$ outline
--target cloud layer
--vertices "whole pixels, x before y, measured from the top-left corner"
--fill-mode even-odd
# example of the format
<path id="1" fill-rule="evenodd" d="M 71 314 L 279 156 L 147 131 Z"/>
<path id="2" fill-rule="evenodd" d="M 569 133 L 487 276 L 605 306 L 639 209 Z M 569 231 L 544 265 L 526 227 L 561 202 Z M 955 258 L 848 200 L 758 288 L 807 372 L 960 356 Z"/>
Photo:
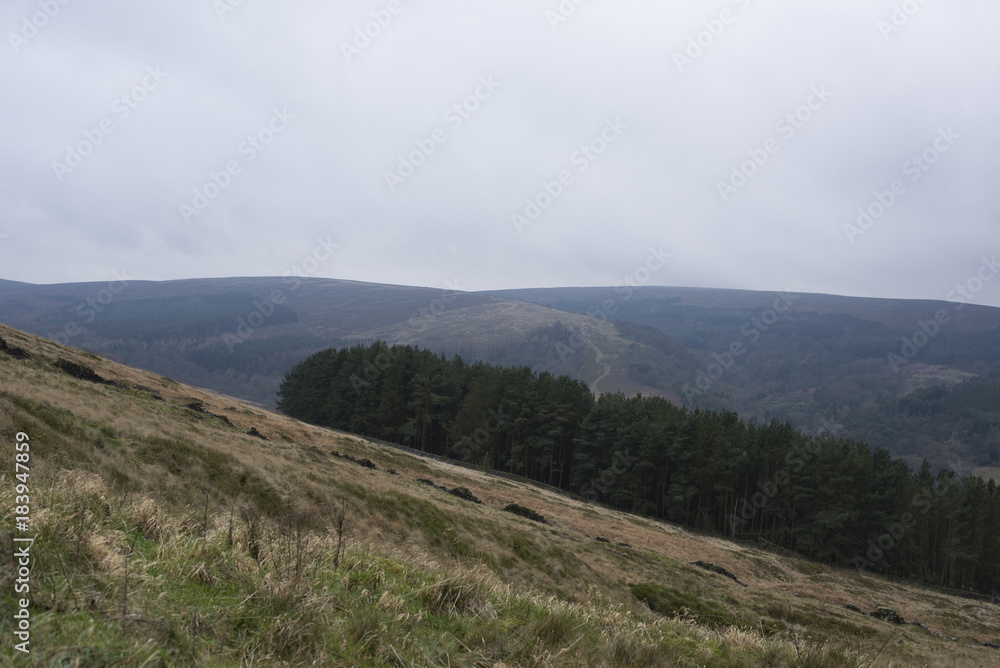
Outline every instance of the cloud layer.
<path id="1" fill-rule="evenodd" d="M 349 3 L 182 0 L 166 3 L 17 0 L 1 9 L 0 85 L 6 93 L 0 113 L 0 277 L 41 283 L 108 279 L 115 269 L 143 279 L 282 274 L 311 254 L 320 238 L 340 247 L 314 275 L 365 281 L 443 287 L 447 280 L 471 289 L 613 284 L 645 263 L 651 247 L 669 252 L 670 262 L 650 277 L 649 284 L 791 290 L 869 296 L 942 299 L 1000 250 L 997 231 L 998 95 L 1000 5 L 994 2 L 725 0 L 685 4 L 634 0 L 507 1 L 395 0 Z M 975 296 L 978 303 L 1000 305 L 1000 286 L 989 282 Z"/>

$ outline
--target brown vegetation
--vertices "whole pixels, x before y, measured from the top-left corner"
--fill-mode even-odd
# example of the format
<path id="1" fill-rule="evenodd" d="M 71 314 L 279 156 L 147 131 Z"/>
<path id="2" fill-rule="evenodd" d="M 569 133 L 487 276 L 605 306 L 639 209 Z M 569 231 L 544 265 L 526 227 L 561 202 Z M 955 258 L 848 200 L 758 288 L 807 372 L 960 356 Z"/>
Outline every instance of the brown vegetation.
<path id="1" fill-rule="evenodd" d="M 549 614 L 530 631 L 553 639 L 546 647 L 568 647 L 576 635 L 568 621 L 592 615 L 659 623 L 649 597 L 674 596 L 674 604 L 662 608 L 687 619 L 684 634 L 726 651 L 776 652 L 774 665 L 996 665 L 1000 652 L 972 642 L 1000 642 L 1000 609 L 996 604 L 818 565 L 604 508 L 548 489 L 418 457 L 347 434 L 309 426 L 240 401 L 182 385 L 0 326 L 0 337 L 31 354 L 30 361 L 0 354 L 0 457 L 12 462 L 14 433 L 24 431 L 32 437 L 32 481 L 37 489 L 72 490 L 38 504 L 34 521 L 41 523 L 58 518 L 71 551 L 89 555 L 102 572 L 121 581 L 112 599 L 121 618 L 142 618 L 153 585 L 142 541 L 203 539 L 215 549 L 239 549 L 245 561 L 232 567 L 257 572 L 261 583 L 302 601 L 304 584 L 328 555 L 334 573 L 370 555 L 448 574 L 418 595 L 429 615 L 464 615 L 487 620 L 517 592 L 547 603 Z M 608 659 L 608 665 L 659 665 L 653 653 L 643 660 L 641 633 L 666 633 L 660 626 L 639 627 L 623 621 L 606 635 L 608 658 L 619 648 L 632 664 Z M 186 571 L 160 577 L 193 580 L 212 587 L 229 577 L 208 557 L 192 561 Z M 953 643 L 914 625 L 898 626 L 844 609 L 849 604 L 868 610 L 888 608 L 958 641 Z M 85 366 L 119 386 L 86 382 L 48 368 L 58 358 Z M 350 622 L 356 645 L 378 646 L 378 622 L 355 616 Z M 384 614 L 406 615 L 400 593 L 386 589 L 374 599 Z M 315 591 L 301 614 L 337 615 L 337 604 Z M 530 651 L 516 665 L 561 665 L 558 651 Z M 484 503 L 476 505 L 416 481 L 428 477 L 450 488 L 463 488 Z M 544 515 L 545 526 L 500 511 L 511 502 Z M 716 563 L 749 587 L 688 562 Z M 377 471 L 329 454 L 332 450 L 375 463 Z M 809 662 L 832 649 L 848 663 Z M 108 527 L 103 516 L 127 515 L 129 526 Z M 89 604 L 71 585 L 66 596 L 84 610 Z M 105 499 L 106 506 L 71 505 L 70 499 Z M 641 584 L 664 589 L 645 589 L 646 604 L 633 591 Z M 199 401 L 204 413 L 185 408 Z M 611 543 L 596 543 L 591 536 L 607 537 Z M 293 634 L 288 643 L 310 640 Z M 255 430 L 270 440 L 247 435 Z"/>

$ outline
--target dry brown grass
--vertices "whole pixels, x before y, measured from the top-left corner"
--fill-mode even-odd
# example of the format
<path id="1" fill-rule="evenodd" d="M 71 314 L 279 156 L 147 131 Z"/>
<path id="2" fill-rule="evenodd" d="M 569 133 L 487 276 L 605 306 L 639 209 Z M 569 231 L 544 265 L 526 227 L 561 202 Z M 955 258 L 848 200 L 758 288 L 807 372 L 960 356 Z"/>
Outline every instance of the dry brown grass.
<path id="1" fill-rule="evenodd" d="M 713 595 L 714 599 L 796 609 L 799 619 L 836 620 L 871 633 L 868 639 L 854 638 L 838 627 L 815 628 L 788 622 L 790 631 L 823 633 L 839 646 L 861 654 L 889 635 L 890 625 L 842 610 L 848 602 L 869 610 L 884 604 L 963 642 L 950 643 L 913 626 L 901 627 L 874 665 L 997 665 L 999 651 L 973 646 L 968 639 L 996 642 L 1000 639 L 1000 607 L 827 567 L 804 567 L 796 561 L 562 496 L 554 491 L 431 460 L 424 460 L 350 435 L 307 425 L 243 402 L 100 359 L 0 326 L 0 336 L 32 353 L 32 362 L 0 361 L 0 390 L 12 398 L 0 397 L 0 454 L 8 460 L 15 431 L 46 435 L 51 429 L 11 399 L 18 397 L 66 411 L 95 427 L 33 461 L 33 472 L 92 497 L 121 498 L 107 472 L 114 469 L 124 475 L 128 511 L 147 535 L 178 532 L 177 521 L 197 527 L 207 513 L 212 537 L 226 531 L 229 515 L 246 503 L 246 495 L 225 490 L 202 466 L 204 460 L 146 461 L 135 453 L 152 441 L 175 443 L 217 457 L 224 472 L 252 471 L 279 496 L 283 504 L 312 514 L 321 533 L 339 500 L 348 499 L 358 521 L 349 547 L 374 546 L 382 553 L 437 569 L 461 569 L 453 582 L 443 580 L 427 593 L 428 607 L 490 614 L 488 601 L 513 586 L 534 591 L 552 607 L 585 605 L 612 620 L 627 612 L 649 617 L 651 613 L 630 594 L 627 583 L 654 582 Z M 45 366 L 60 357 L 91 366 L 99 375 L 125 385 L 150 387 L 161 399 L 77 380 Z M 115 575 L 124 569 L 121 533 L 111 530 L 92 535 L 88 543 L 103 570 Z M 750 629 L 713 630 L 698 626 L 698 632 L 734 645 L 759 648 L 765 636 Z M 427 476 L 439 484 L 468 487 L 487 504 L 476 506 L 414 481 Z M 747 591 L 726 578 L 686 565 L 696 559 L 721 564 L 751 586 Z M 509 501 L 537 510 L 549 520 L 547 527 L 499 511 Z M 211 582 L 220 575 L 199 561 L 175 577 Z M 371 459 L 382 470 L 374 472 L 328 455 L 331 450 Z M 192 400 L 202 401 L 208 411 L 228 417 L 236 428 L 184 408 Z M 51 507 L 37 512 L 79 513 L 81 525 L 98 510 Z M 597 535 L 632 545 L 632 549 L 594 542 Z M 400 608 L 390 594 L 377 600 L 384 609 Z M 89 442 L 99 429 L 108 433 L 99 449 Z M 253 426 L 268 437 L 267 442 L 244 434 Z M 307 550 L 331 549 L 311 541 Z M 393 467 L 401 477 L 383 473 Z"/>

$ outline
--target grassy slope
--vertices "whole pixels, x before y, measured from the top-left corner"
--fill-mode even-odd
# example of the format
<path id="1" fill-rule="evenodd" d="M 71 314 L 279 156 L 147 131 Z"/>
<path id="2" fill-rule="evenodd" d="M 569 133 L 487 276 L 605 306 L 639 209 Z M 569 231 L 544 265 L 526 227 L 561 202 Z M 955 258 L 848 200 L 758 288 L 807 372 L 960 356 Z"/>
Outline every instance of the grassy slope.
<path id="1" fill-rule="evenodd" d="M 23 430 L 31 436 L 33 520 L 40 537 L 34 545 L 32 655 L 26 658 L 11 650 L 11 616 L 0 617 L 0 665 L 342 665 L 669 665 L 784 666 L 995 665 L 1000 653 L 971 641 L 1000 641 L 1000 607 L 787 558 L 581 502 L 529 485 L 413 456 L 348 435 L 312 427 L 233 400 L 74 351 L 0 326 L 0 337 L 33 353 L 32 361 L 16 361 L 0 352 L 0 505 L 10 509 L 14 434 Z M 843 609 L 848 602 L 869 610 L 883 604 L 960 641 L 952 643 L 911 625 L 898 627 Z M 47 365 L 60 357 L 91 366 L 105 378 L 152 391 L 125 390 L 74 379 Z M 486 503 L 478 506 L 416 482 L 415 477 L 469 489 Z M 353 528 L 337 565 L 336 509 L 344 502 Z M 498 510 L 512 500 L 542 513 L 550 523 L 544 526 Z M 751 586 L 744 588 L 722 576 L 688 565 L 693 559 L 721 564 Z M 10 570 L 3 570 L 0 593 L 4 611 L 14 607 Z M 631 593 L 635 584 L 655 585 L 645 593 L 666 616 L 653 613 Z M 332 450 L 373 460 L 379 472 L 327 454 Z M 185 407 L 194 399 L 235 426 Z M 268 441 L 242 433 L 255 426 Z M 13 528 L 6 510 L 3 530 Z"/>
<path id="2" fill-rule="evenodd" d="M 418 343 L 433 350 L 457 351 L 466 359 L 490 359 L 489 340 L 482 348 L 482 331 L 514 341 L 542 327 L 558 323 L 572 333 L 582 333 L 583 339 L 576 339 L 570 334 L 529 352 L 519 345 L 508 356 L 491 362 L 503 364 L 522 364 L 559 375 L 564 374 L 588 383 L 595 393 L 622 391 L 630 395 L 641 392 L 679 401 L 678 395 L 628 379 L 628 368 L 631 363 L 644 361 L 660 369 L 680 375 L 695 375 L 699 360 L 680 345 L 668 354 L 649 345 L 623 337 L 612 323 L 593 317 L 560 311 L 524 302 L 505 300 L 454 308 L 420 323 L 420 329 L 408 333 L 408 323 L 396 323 L 354 334 L 359 338 Z"/>

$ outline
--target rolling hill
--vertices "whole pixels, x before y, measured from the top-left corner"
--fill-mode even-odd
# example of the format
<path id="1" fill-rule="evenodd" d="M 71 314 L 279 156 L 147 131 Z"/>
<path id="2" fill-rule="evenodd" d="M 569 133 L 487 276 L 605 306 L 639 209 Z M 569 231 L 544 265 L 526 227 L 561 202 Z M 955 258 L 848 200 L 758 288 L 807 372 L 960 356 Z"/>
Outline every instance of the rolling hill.
<path id="1" fill-rule="evenodd" d="M 598 310 L 621 329 L 632 332 L 640 324 L 680 344 L 703 361 L 695 375 L 662 377 L 645 368 L 628 367 L 630 377 L 679 395 L 688 406 L 734 411 L 763 422 L 777 419 L 814 433 L 825 432 L 862 439 L 886 448 L 918 467 L 924 457 L 937 466 L 996 468 L 1000 463 L 1000 405 L 993 390 L 998 380 L 987 380 L 988 390 L 977 379 L 1000 371 L 1000 309 L 953 302 L 873 299 L 820 295 L 686 288 L 622 287 L 515 290 L 488 293 L 578 313 L 594 313 L 600 304 L 612 303 L 615 308 Z M 938 413 L 933 430 L 905 418 L 906 407 L 925 387 L 946 393 L 968 380 L 958 395 L 980 392 L 986 399 L 985 412 L 954 406 L 952 414 Z M 979 425 L 970 430 L 969 420 Z"/>
<path id="2" fill-rule="evenodd" d="M 758 422 L 789 421 L 795 428 L 863 439 L 905 458 L 915 468 L 926 458 L 934 465 L 1000 476 L 1000 407 L 992 404 L 970 411 L 957 405 L 936 414 L 933 429 L 905 413 L 924 389 L 991 396 L 986 386 L 969 383 L 1000 370 L 1000 309 L 945 302 L 873 299 L 709 289 L 644 287 L 540 289 L 476 293 L 293 277 L 206 279 L 161 282 L 126 281 L 97 284 L 35 285 L 0 280 L 0 322 L 182 381 L 273 407 L 280 379 L 292 366 L 322 349 L 378 340 L 422 346 L 437 353 L 567 375 L 587 383 L 595 392 L 654 393 L 678 404 L 733 411 Z"/>
<path id="3" fill-rule="evenodd" d="M 153 666 L 160 665 L 301 665 L 866 666 L 994 666 L 1000 653 L 1000 608 L 994 599 L 888 581 L 860 571 L 836 569 L 622 513 L 537 485 L 427 458 L 350 434 L 309 426 L 257 407 L 0 326 L 0 453 L 13 464 L 16 443 L 28 443 L 29 532 L 35 535 L 29 576 L 30 656 L 5 643 L 0 656 L 5 665 Z M 14 592 L 15 572 L 2 572 L 4 609 L 21 609 Z M 7 464 L 0 493 L 7 507 L 15 507 L 14 465 Z M 15 620 L 6 614 L 0 622 L 5 637 L 14 638 Z M 7 515 L 5 540 L 25 535 Z"/>
<path id="4" fill-rule="evenodd" d="M 677 345 L 667 352 L 623 338 L 614 326 L 601 320 L 514 300 L 471 293 L 321 279 L 280 278 L 212 279 L 162 282 L 131 281 L 105 284 L 31 285 L 0 280 L 0 322 L 67 344 L 109 355 L 122 362 L 273 407 L 280 379 L 295 363 L 324 348 L 375 339 L 418 345 L 440 352 L 500 363 L 524 364 L 593 383 L 601 378 L 600 390 L 642 391 L 670 395 L 669 390 L 660 390 L 628 378 L 619 365 L 639 360 L 678 374 L 694 371 L 699 360 Z"/>

